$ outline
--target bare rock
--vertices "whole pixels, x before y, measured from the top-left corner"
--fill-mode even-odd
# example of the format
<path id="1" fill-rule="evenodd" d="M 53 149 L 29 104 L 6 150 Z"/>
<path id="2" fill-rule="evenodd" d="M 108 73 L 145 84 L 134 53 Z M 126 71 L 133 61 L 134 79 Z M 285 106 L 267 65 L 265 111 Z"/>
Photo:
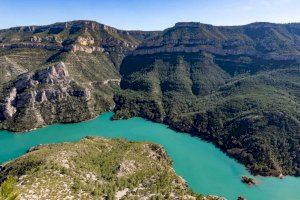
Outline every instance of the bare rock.
<path id="1" fill-rule="evenodd" d="M 248 184 L 250 186 L 258 184 L 257 183 L 254 178 L 253 178 L 246 176 L 242 176 L 241 179 L 242 182 Z"/>
<path id="2" fill-rule="evenodd" d="M 81 86 L 70 77 L 67 67 L 63 62 L 61 62 L 35 72 L 27 73 L 21 75 L 11 82 L 8 85 L 4 90 L 4 94 L 0 97 L 0 120 L 4 128 L 9 127 L 12 131 L 29 130 L 55 122 L 56 120 L 66 122 L 72 122 L 85 120 L 94 117 L 94 114 L 92 106 L 94 106 L 92 95 L 89 89 Z M 12 124 L 16 124 L 13 127 Z"/>
<path id="3" fill-rule="evenodd" d="M 16 108 L 13 105 L 13 101 L 15 100 L 17 93 L 16 88 L 12 88 L 8 95 L 7 99 L 6 97 L 5 109 L 3 113 L 3 114 L 5 118 L 9 118 L 13 116 L 16 112 Z"/>

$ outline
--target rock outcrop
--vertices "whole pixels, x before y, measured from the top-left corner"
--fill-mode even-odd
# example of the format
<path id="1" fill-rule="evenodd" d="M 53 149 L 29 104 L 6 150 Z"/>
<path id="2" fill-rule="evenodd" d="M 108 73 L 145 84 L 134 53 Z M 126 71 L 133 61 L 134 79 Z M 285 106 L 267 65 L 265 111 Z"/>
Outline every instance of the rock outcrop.
<path id="1" fill-rule="evenodd" d="M 63 122 L 82 120 L 92 118 L 95 114 L 93 111 L 91 93 L 87 88 L 83 88 L 72 79 L 69 75 L 68 69 L 64 63 L 60 62 L 44 69 L 34 72 L 22 74 L 14 81 L 9 83 L 9 84 L 4 90 L 2 97 L 4 99 L 0 105 L 0 119 L 3 125 L 3 128 L 10 127 L 10 123 L 17 121 L 20 123 L 15 124 L 12 130 L 19 131 L 26 130 L 52 123 L 59 118 Z M 72 113 L 76 113 L 74 120 L 72 117 Z"/>
<path id="2" fill-rule="evenodd" d="M 113 94 L 119 88 L 120 76 L 118 71 L 120 64 L 125 56 L 139 45 L 145 37 L 150 37 L 153 32 L 145 32 L 137 31 L 133 32 L 120 30 L 91 21 L 74 21 L 63 23 L 58 23 L 46 26 L 38 26 L 18 27 L 0 30 L 0 91 L 4 91 L 0 94 L 0 128 L 8 129 L 14 131 L 24 131 L 57 122 L 74 122 L 89 119 L 102 112 L 110 110 L 114 107 Z"/>
<path id="3" fill-rule="evenodd" d="M 102 112 L 114 109 L 116 113 L 115 118 L 126 118 L 136 116 L 144 117 L 154 121 L 167 124 L 174 129 L 191 133 L 212 142 L 227 153 L 247 166 L 254 174 L 269 175 L 300 175 L 299 143 L 300 125 L 299 103 L 300 23 L 289 24 L 255 23 L 242 26 L 215 26 L 198 23 L 178 23 L 173 27 L 162 31 L 123 31 L 92 21 L 73 21 L 45 26 L 17 27 L 0 31 L 0 91 L 0 128 L 16 131 L 22 131 L 57 122 L 74 122 L 89 119 Z"/>
<path id="4" fill-rule="evenodd" d="M 230 55 L 233 56 L 243 55 L 260 57 L 277 60 L 296 60 L 300 63 L 300 50 L 298 32 L 300 25 L 298 24 L 287 24 L 257 23 L 241 26 L 237 26 L 233 27 L 229 26 L 215 26 L 193 22 L 182 22 L 176 24 L 174 27 L 167 29 L 160 35 L 158 35 L 147 40 L 138 47 L 133 53 L 133 55 L 143 55 L 161 53 L 174 53 L 178 52 L 193 53 L 203 51 L 222 56 Z"/>
<path id="5" fill-rule="evenodd" d="M 99 52 L 103 52 L 105 51 L 104 48 L 93 46 L 77 45 L 68 45 L 63 47 L 63 51 L 70 51 L 75 53 L 76 52 L 83 52 L 88 53 Z"/>
<path id="6" fill-rule="evenodd" d="M 0 49 L 7 49 L 5 50 L 20 48 L 29 48 L 53 50 L 90 53 L 97 52 L 107 52 L 115 64 L 120 64 L 122 58 L 137 47 L 144 39 L 158 34 L 160 32 L 126 31 L 120 30 L 92 21 L 83 21 L 76 21 L 54 24 L 46 26 L 37 26 L 17 27 L 0 31 Z"/>
<path id="7" fill-rule="evenodd" d="M 12 88 L 8 95 L 8 96 L 5 100 L 5 102 L 3 106 L 4 107 L 2 115 L 6 118 L 10 118 L 16 113 L 16 109 L 13 105 L 13 101 L 14 101 L 17 95 L 17 93 L 16 88 Z"/>
<path id="8" fill-rule="evenodd" d="M 246 176 L 242 176 L 241 179 L 242 182 L 250 186 L 253 186 L 257 184 L 257 183 L 254 178 Z"/>

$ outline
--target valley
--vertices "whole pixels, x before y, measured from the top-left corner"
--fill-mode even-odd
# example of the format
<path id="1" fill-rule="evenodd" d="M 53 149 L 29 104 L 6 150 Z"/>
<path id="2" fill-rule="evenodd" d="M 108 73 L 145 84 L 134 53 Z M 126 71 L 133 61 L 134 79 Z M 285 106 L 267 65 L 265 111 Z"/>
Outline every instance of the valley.
<path id="1" fill-rule="evenodd" d="M 0 30 L 0 129 L 15 132 L 16 136 L 21 132 L 30 131 L 58 123 L 72 126 L 76 123 L 93 119 L 104 113 L 113 111 L 112 120 L 127 119 L 138 117 L 164 124 L 173 130 L 195 136 L 213 144 L 227 155 L 244 165 L 253 175 L 278 177 L 289 176 L 299 177 L 300 173 L 300 29 L 300 23 L 280 24 L 260 22 L 239 26 L 216 26 L 194 22 L 179 22 L 172 27 L 161 31 L 129 31 L 121 30 L 93 21 L 79 20 L 42 26 L 24 26 Z M 64 137 L 64 131 L 59 137 Z"/>
<path id="2" fill-rule="evenodd" d="M 163 124 L 151 122 L 141 118 L 136 117 L 128 120 L 110 120 L 114 113 L 105 113 L 92 120 L 77 123 L 67 124 L 56 124 L 25 133 L 16 134 L 6 131 L 0 131 L 0 146 L 5 147 L 0 149 L 0 163 L 6 163 L 8 160 L 10 166 L 14 166 L 14 162 L 21 163 L 18 166 L 22 167 L 26 161 L 30 161 L 30 155 L 26 155 L 29 149 L 44 149 L 46 155 L 50 154 L 53 156 L 38 156 L 38 158 L 48 161 L 53 160 L 61 161 L 63 149 L 72 154 L 86 155 L 84 156 L 66 157 L 71 163 L 76 159 L 78 164 L 74 171 L 86 174 L 94 173 L 99 177 L 102 173 L 86 167 L 82 169 L 78 166 L 94 165 L 99 167 L 104 165 L 98 164 L 93 165 L 89 160 L 94 155 L 101 155 L 100 149 L 108 150 L 108 148 L 98 147 L 107 142 L 90 142 L 84 145 L 79 141 L 86 137 L 100 137 L 108 140 L 109 144 L 111 139 L 125 139 L 132 142 L 138 146 L 142 143 L 151 143 L 158 144 L 163 147 L 169 157 L 172 161 L 172 165 L 177 175 L 181 176 L 186 181 L 188 188 L 198 195 L 202 194 L 203 197 L 209 195 L 216 195 L 220 197 L 224 197 L 229 200 L 236 200 L 240 195 L 249 200 L 264 199 L 280 200 L 284 199 L 297 200 L 300 187 L 299 177 L 295 177 L 287 176 L 282 179 L 271 177 L 252 176 L 245 167 L 223 153 L 213 145 L 202 140 L 197 137 L 193 137 L 185 133 L 173 131 Z M 117 150 L 122 148 L 117 146 L 111 158 L 115 156 L 119 156 L 123 159 L 114 160 L 118 163 L 125 159 L 124 153 L 128 150 L 132 152 L 135 148 L 129 148 L 120 152 Z M 253 177 L 258 184 L 254 186 L 249 186 L 241 181 L 241 176 Z M 46 172 L 45 168 L 34 167 L 38 173 Z M 28 178 L 33 177 L 35 170 L 31 171 L 27 169 Z M 106 173 L 115 173 L 113 168 L 107 168 Z M 139 151 L 134 151 L 137 155 L 134 157 L 142 156 Z M 84 190 L 86 194 L 90 194 L 91 190 Z M 116 166 L 113 162 L 106 167 Z M 147 171 L 151 167 L 146 167 L 143 171 Z M 12 168 L 21 172 L 20 168 Z M 97 160 L 100 164 L 103 160 Z M 60 175 L 60 169 L 56 175 Z M 63 181 L 63 179 L 57 179 L 57 181 Z M 82 150 L 82 148 L 87 148 L 87 150 Z M 43 162 L 41 166 L 46 166 Z M 65 184 L 69 185 L 68 180 Z M 60 162 L 54 162 L 59 164 L 61 166 Z M 51 173 L 54 170 L 49 169 Z M 37 155 L 41 154 L 37 151 Z M 115 190 L 115 193 L 120 190 Z"/>

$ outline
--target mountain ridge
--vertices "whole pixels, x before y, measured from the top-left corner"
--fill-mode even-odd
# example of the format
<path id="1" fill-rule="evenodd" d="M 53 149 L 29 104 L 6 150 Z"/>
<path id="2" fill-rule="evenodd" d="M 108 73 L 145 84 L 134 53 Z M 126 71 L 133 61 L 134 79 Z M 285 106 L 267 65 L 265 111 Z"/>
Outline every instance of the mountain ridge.
<path id="1" fill-rule="evenodd" d="M 36 24 L 28 25 L 19 25 L 0 29 L 1 30 L 5 30 L 23 27 L 38 27 L 49 26 L 59 24 L 71 23 L 76 22 L 86 22 L 102 24 L 102 25 L 110 27 L 118 30 L 127 31 L 133 31 L 152 32 L 156 32 L 156 31 L 160 32 L 164 30 L 168 29 L 168 27 L 161 30 L 147 30 L 145 31 L 141 29 L 128 29 L 116 28 L 112 26 L 108 25 L 107 25 L 104 23 L 99 22 L 96 20 L 95 20 L 75 19 L 74 20 L 70 20 L 66 21 L 56 22 L 50 24 L 46 24 L 34 25 Z M 181 21 L 174 23 L 173 27 L 179 24 L 187 24 L 189 23 L 206 25 L 218 27 L 236 27 L 254 25 L 264 25 L 262 24 L 271 25 L 299 25 L 300 23 L 300 22 L 279 23 L 275 22 L 261 21 L 252 22 L 244 24 L 228 25 L 217 25 L 209 23 L 202 22 L 196 21 Z"/>
<path id="2" fill-rule="evenodd" d="M 278 176 L 282 174 L 299 176 L 300 172 L 299 144 L 300 116 L 299 112 L 300 86 L 299 74 L 300 54 L 300 23 L 288 24 L 256 23 L 240 26 L 215 26 L 198 23 L 180 23 L 163 31 L 123 31 L 91 21 L 82 20 L 45 26 L 14 28 L 0 31 L 0 91 L 0 128 L 15 131 L 24 131 L 54 123 L 74 122 L 91 118 L 105 111 L 114 110 L 116 119 L 137 116 L 167 124 L 172 128 L 183 132 L 187 132 L 212 142 L 218 147 L 245 165 L 254 174 Z M 45 73 L 45 77 L 56 78 L 49 68 L 63 64 L 68 73 L 68 82 L 46 81 L 36 74 Z M 24 76 L 28 77 L 25 88 L 18 90 L 16 85 Z M 84 91 L 90 98 L 83 98 L 68 92 L 61 91 Z M 40 123 L 32 124 L 25 123 L 27 119 L 39 119 Z M 109 79 L 122 81 L 108 82 L 104 84 Z M 47 115 L 40 114 L 47 108 Z"/>
<path id="3" fill-rule="evenodd" d="M 251 172 L 255 174 L 276 176 L 290 174 L 299 176 L 299 128 L 299 106 L 300 76 L 299 72 L 300 56 L 300 28 L 299 24 L 289 29 L 291 25 L 253 24 L 240 27 L 218 27 L 196 23 L 184 23 L 165 30 L 162 34 L 145 41 L 131 54 L 125 57 L 120 68 L 121 77 L 121 92 L 115 96 L 116 108 L 115 118 L 138 116 L 147 118 L 154 121 L 164 123 L 179 131 L 188 132 L 212 142 L 229 155 L 244 163 Z"/>

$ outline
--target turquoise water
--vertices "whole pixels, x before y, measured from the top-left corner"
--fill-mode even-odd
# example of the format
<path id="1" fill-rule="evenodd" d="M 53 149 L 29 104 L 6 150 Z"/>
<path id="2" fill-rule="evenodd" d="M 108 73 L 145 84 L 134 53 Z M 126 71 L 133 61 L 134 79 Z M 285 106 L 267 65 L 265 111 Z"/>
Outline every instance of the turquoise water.
<path id="1" fill-rule="evenodd" d="M 87 135 L 111 138 L 125 138 L 134 141 L 149 141 L 162 144 L 173 160 L 176 173 L 183 177 L 194 191 L 204 194 L 213 194 L 223 196 L 230 200 L 236 200 L 239 195 L 243 195 L 249 200 L 300 200 L 300 178 L 288 177 L 282 180 L 275 178 L 269 178 L 255 177 L 259 180 L 259 185 L 254 187 L 250 187 L 240 182 L 240 175 L 250 175 L 243 166 L 227 156 L 211 144 L 203 141 L 195 137 L 173 131 L 164 125 L 150 122 L 140 118 L 135 118 L 128 120 L 111 121 L 110 118 L 114 113 L 106 113 L 94 119 L 84 122 L 72 124 L 63 124 L 53 125 L 23 134 L 15 134 L 5 131 L 0 131 L 0 163 L 4 162 L 17 157 L 23 154 L 31 147 L 40 144 L 45 144 L 72 141 L 77 141 Z"/>

